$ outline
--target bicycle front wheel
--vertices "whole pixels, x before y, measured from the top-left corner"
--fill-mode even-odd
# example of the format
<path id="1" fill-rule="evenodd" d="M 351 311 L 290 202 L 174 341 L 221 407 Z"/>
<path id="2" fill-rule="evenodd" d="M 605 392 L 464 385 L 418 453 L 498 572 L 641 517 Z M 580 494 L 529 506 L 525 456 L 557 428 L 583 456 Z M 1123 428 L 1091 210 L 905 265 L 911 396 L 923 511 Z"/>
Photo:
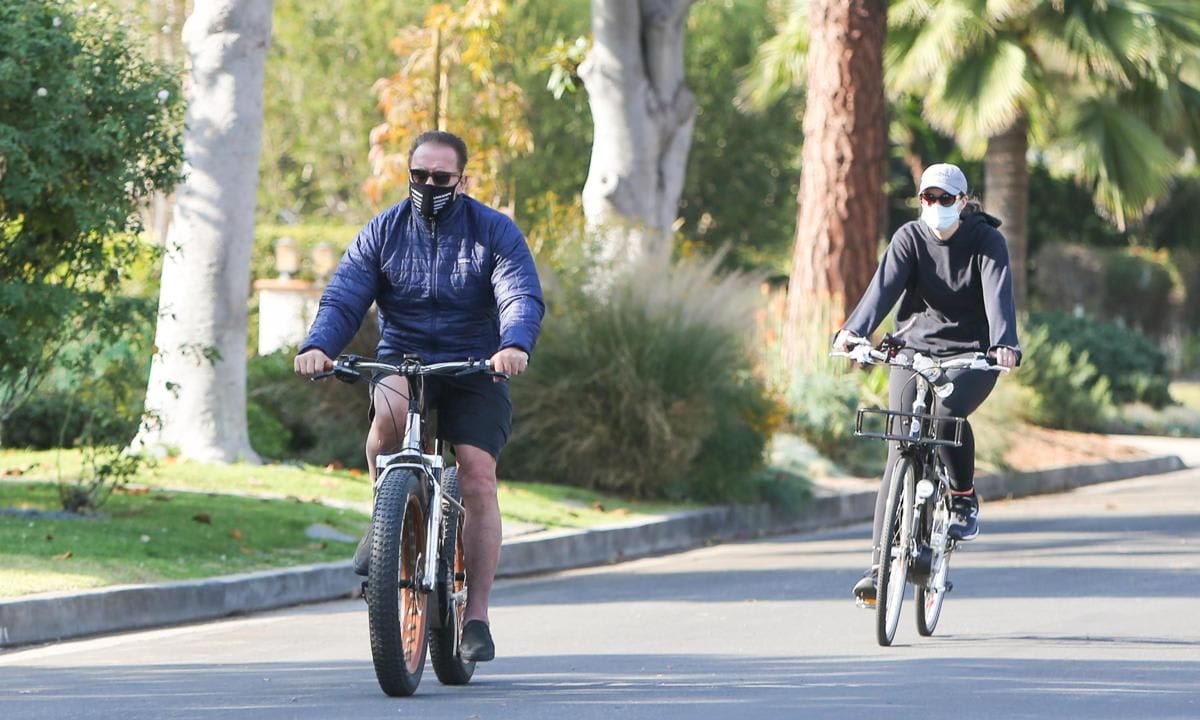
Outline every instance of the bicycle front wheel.
<path id="1" fill-rule="evenodd" d="M 911 552 L 911 540 L 913 526 L 916 464 L 911 457 L 900 457 L 891 474 L 882 528 L 876 614 L 876 635 L 880 646 L 890 646 L 896 633 L 905 593 Z"/>
<path id="2" fill-rule="evenodd" d="M 460 648 L 468 588 L 463 546 L 463 513 L 452 503 L 447 502 L 443 516 L 440 552 L 437 565 L 438 575 L 436 587 L 439 621 L 431 631 L 430 658 L 438 680 L 447 685 L 462 685 L 468 683 L 474 674 L 475 662 L 462 660 Z M 460 503 L 461 497 L 456 467 L 445 470 L 442 482 L 444 495 Z"/>
<path id="3" fill-rule="evenodd" d="M 927 512 L 923 513 L 926 517 L 927 526 L 926 530 L 932 552 L 933 562 L 932 572 L 926 582 L 917 588 L 915 599 L 917 606 L 917 627 L 920 635 L 927 637 L 933 634 L 939 619 L 948 586 L 948 574 L 950 558 L 949 545 L 947 534 L 950 513 L 948 497 L 940 494 L 935 498 L 930 498 Z"/>
<path id="4" fill-rule="evenodd" d="M 373 514 L 373 543 L 366 596 L 373 663 L 381 689 L 390 696 L 408 696 L 415 692 L 420 682 L 426 658 L 428 638 L 427 593 L 421 589 L 421 577 L 426 546 L 426 485 L 410 470 L 398 468 L 386 472 L 377 489 Z"/>

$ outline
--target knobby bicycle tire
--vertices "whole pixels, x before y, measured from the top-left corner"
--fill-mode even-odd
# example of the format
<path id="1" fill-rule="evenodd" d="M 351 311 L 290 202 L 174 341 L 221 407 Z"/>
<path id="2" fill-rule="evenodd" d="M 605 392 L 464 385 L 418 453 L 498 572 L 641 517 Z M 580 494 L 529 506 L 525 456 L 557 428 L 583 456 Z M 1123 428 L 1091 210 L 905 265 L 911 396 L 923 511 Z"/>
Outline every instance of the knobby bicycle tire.
<path id="1" fill-rule="evenodd" d="M 889 489 L 882 526 L 876 608 L 876 635 L 880 646 L 890 646 L 894 639 L 903 602 L 910 558 L 910 540 L 913 523 L 913 503 L 916 465 L 912 457 L 900 457 L 889 479 Z"/>
<path id="2" fill-rule="evenodd" d="M 453 503 L 447 502 L 442 521 L 440 549 L 437 565 L 436 599 L 439 621 L 431 630 L 429 651 L 432 664 L 439 681 L 447 685 L 464 685 L 472 679 L 476 662 L 462 660 L 460 649 L 466 602 L 466 594 L 469 590 L 464 560 L 463 539 L 463 515 Z M 456 501 L 461 501 L 461 491 L 459 487 L 456 468 L 448 468 L 442 476 L 443 493 Z"/>
<path id="3" fill-rule="evenodd" d="M 373 516 L 373 536 L 371 560 L 366 596 L 373 662 L 380 687 L 388 696 L 408 696 L 415 692 L 421 680 L 428 644 L 428 594 L 419 587 L 426 544 L 426 519 L 427 495 L 425 484 L 409 469 L 397 468 L 386 471 L 376 492 Z"/>

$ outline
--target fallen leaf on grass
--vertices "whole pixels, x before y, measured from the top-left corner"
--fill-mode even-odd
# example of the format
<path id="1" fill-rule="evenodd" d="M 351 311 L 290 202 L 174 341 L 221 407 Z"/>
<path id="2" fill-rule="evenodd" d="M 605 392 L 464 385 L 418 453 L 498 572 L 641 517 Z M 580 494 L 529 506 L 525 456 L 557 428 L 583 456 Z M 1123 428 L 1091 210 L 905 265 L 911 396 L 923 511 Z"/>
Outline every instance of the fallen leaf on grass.
<path id="1" fill-rule="evenodd" d="M 325 472 L 332 472 L 340 470 L 344 468 L 343 462 L 335 461 L 328 464 L 324 467 Z"/>
<path id="2" fill-rule="evenodd" d="M 24 474 L 24 470 L 20 468 L 5 468 L 3 472 L 3 476 L 20 476 Z"/>
<path id="3" fill-rule="evenodd" d="M 64 560 L 69 559 L 73 556 L 73 552 L 68 550 L 60 554 L 52 556 L 52 559 L 57 560 Z"/>
<path id="4" fill-rule="evenodd" d="M 605 509 L 603 505 L 600 501 L 594 501 L 592 504 L 592 508 L 600 512 L 605 512 Z"/>
<path id="5" fill-rule="evenodd" d="M 211 524 L 211 515 L 207 513 L 198 513 L 192 517 L 192 520 L 200 523 L 207 524 Z"/>
<path id="6" fill-rule="evenodd" d="M 49 542 L 53 541 L 54 537 L 52 534 L 47 534 L 45 537 L 45 541 Z"/>
<path id="7" fill-rule="evenodd" d="M 139 496 L 149 494 L 151 490 L 150 486 L 142 485 L 124 485 L 112 488 L 114 493 L 132 496 Z"/>
<path id="8" fill-rule="evenodd" d="M 233 539 L 241 539 L 242 535 L 241 531 L 237 529 L 232 529 L 229 533 L 229 537 Z"/>

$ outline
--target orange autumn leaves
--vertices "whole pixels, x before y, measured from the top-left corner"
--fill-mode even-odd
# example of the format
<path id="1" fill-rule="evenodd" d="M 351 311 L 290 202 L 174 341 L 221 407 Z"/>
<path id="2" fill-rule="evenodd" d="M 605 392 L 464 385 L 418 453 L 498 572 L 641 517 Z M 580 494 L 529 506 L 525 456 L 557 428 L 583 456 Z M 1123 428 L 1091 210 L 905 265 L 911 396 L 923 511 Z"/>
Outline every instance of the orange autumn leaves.
<path id="1" fill-rule="evenodd" d="M 399 191 L 408 185 L 407 157 L 410 144 L 423 130 L 444 129 L 463 138 L 472 154 L 465 174 L 469 177 L 469 194 L 496 207 L 512 206 L 516 191 L 505 177 L 505 168 L 514 158 L 533 151 L 533 136 L 524 121 L 525 98 L 519 85 L 505 74 L 512 61 L 511 50 L 503 41 L 500 28 L 508 5 L 502 0 L 470 0 L 457 10 L 444 3 L 431 7 L 422 26 L 403 28 L 390 45 L 400 59 L 399 71 L 376 82 L 373 88 L 385 120 L 371 130 L 369 157 L 373 172 L 364 185 L 365 192 L 376 206 L 400 200 Z"/>

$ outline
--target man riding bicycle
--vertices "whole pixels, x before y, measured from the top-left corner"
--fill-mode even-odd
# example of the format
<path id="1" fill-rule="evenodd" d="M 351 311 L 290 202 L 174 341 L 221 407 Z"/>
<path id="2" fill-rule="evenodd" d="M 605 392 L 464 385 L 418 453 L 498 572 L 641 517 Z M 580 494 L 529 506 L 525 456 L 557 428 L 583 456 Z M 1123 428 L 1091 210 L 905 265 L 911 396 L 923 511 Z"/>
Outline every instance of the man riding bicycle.
<path id="1" fill-rule="evenodd" d="M 410 197 L 372 219 L 349 246 L 320 301 L 318 313 L 294 363 L 297 375 L 310 378 L 333 369 L 332 361 L 352 339 L 371 304 L 377 304 L 381 337 L 376 354 L 383 360 L 397 362 L 406 354 L 416 354 L 424 363 L 490 358 L 495 371 L 513 376 L 524 371 L 539 334 L 544 305 L 538 274 L 525 239 L 511 219 L 466 195 L 467 148 L 460 138 L 448 132 L 428 131 L 415 138 L 409 153 Z M 491 661 L 495 651 L 488 620 L 488 601 L 498 562 L 502 537 L 495 463 L 510 434 L 512 411 L 507 382 L 477 373 L 461 377 L 429 377 L 425 386 L 427 407 L 438 411 L 438 436 L 454 447 L 464 508 L 464 559 L 470 582 L 460 653 L 465 661 Z M 408 393 L 404 377 L 383 378 L 373 390 L 366 456 L 373 487 L 377 477 L 376 456 L 397 450 L 403 437 Z M 354 555 L 354 572 L 365 576 L 369 572 L 371 531 L 369 527 Z"/>
<path id="2" fill-rule="evenodd" d="M 900 227 L 893 236 L 868 289 L 835 338 L 834 349 L 844 351 L 858 338 L 869 337 L 899 300 L 893 335 L 911 349 L 939 358 L 987 351 L 999 365 L 1010 368 L 1019 364 L 1020 354 L 1008 251 L 998 219 L 984 212 L 978 203 L 969 201 L 966 177 L 957 166 L 943 163 L 929 166 L 922 175 L 919 191 L 921 217 Z M 961 447 L 940 447 L 938 453 L 949 472 L 954 514 L 947 534 L 955 540 L 966 541 L 977 536 L 979 503 L 974 490 L 974 437 L 969 422 L 963 422 Z M 955 391 L 936 404 L 936 415 L 966 418 L 987 398 L 996 383 L 995 373 L 962 369 L 948 372 Z M 872 565 L 852 591 L 863 606 L 873 605 L 876 596 L 881 528 L 887 497 L 886 484 L 881 484 L 874 517 Z M 889 386 L 889 404 L 892 411 L 910 408 L 916 391 L 911 372 L 893 368 Z M 890 442 L 885 477 L 890 477 L 898 457 L 898 443 Z"/>

